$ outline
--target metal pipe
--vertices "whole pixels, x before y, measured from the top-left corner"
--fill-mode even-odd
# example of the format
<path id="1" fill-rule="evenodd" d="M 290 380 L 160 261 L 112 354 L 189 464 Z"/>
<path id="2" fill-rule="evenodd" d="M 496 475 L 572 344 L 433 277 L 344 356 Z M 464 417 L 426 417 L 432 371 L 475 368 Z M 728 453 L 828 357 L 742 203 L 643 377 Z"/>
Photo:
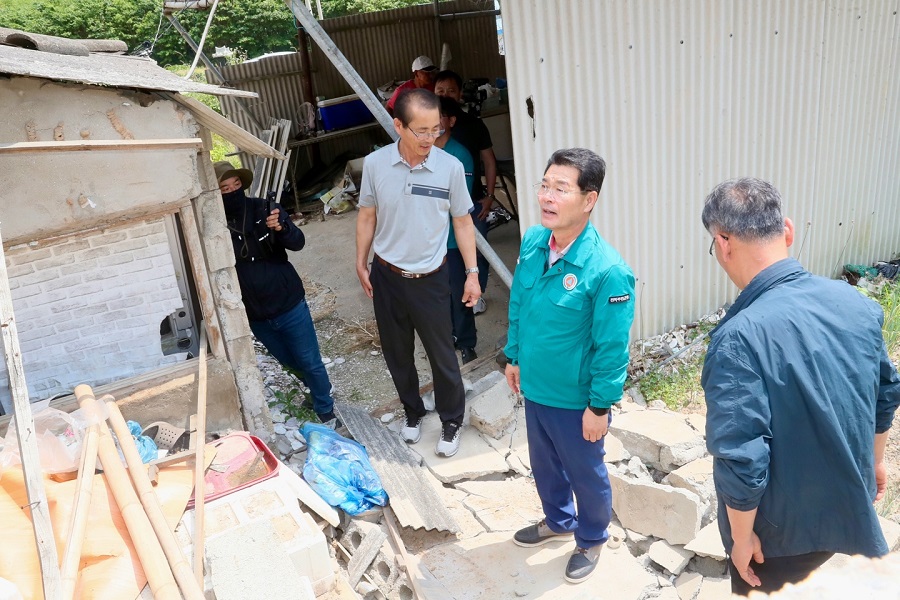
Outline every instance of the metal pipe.
<path id="1" fill-rule="evenodd" d="M 513 275 L 506 267 L 500 258 L 480 232 L 476 228 L 475 233 L 476 246 L 494 270 L 495 274 L 500 277 L 504 284 L 510 289 L 512 285 Z"/>
<path id="2" fill-rule="evenodd" d="M 218 0 L 214 0 L 213 4 L 210 10 L 207 21 L 198 45 L 198 49 L 188 72 L 184 78 L 189 81 L 196 68 L 210 28 L 218 5 Z"/>
<path id="3" fill-rule="evenodd" d="M 446 13 L 439 15 L 439 18 L 443 20 L 450 20 L 458 18 L 468 18 L 487 15 L 491 15 L 495 16 L 500 15 L 501 10 L 491 9 L 490 10 L 470 11 L 451 13 Z"/>

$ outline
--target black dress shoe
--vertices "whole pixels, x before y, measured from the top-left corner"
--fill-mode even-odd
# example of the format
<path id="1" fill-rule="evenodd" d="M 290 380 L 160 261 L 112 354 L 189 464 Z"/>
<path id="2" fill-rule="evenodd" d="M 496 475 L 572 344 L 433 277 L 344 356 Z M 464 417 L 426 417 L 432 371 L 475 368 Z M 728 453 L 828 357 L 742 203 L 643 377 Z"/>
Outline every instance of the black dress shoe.
<path id="1" fill-rule="evenodd" d="M 465 364 L 477 358 L 478 358 L 474 348 L 461 348 L 460 351 L 462 362 L 462 364 Z"/>

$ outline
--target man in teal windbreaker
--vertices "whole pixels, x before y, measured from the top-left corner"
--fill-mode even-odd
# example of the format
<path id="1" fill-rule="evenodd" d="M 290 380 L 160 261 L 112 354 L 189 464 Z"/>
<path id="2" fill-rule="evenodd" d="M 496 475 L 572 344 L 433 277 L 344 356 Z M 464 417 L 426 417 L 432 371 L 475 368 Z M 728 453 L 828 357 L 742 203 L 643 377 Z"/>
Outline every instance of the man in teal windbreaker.
<path id="1" fill-rule="evenodd" d="M 634 317 L 634 274 L 617 252 L 603 239 L 588 219 L 597 201 L 606 171 L 603 159 L 590 150 L 575 148 L 554 152 L 536 189 L 541 210 L 541 225 L 530 228 L 523 238 L 510 298 L 506 377 L 512 390 L 524 394 L 530 460 L 545 519 L 516 532 L 514 542 L 527 547 L 574 537 L 577 545 L 567 564 L 565 579 L 575 584 L 587 579 L 595 569 L 611 517 L 611 492 L 604 456 L 604 438 L 611 420 L 610 407 L 621 399 L 628 361 L 629 333 Z"/>

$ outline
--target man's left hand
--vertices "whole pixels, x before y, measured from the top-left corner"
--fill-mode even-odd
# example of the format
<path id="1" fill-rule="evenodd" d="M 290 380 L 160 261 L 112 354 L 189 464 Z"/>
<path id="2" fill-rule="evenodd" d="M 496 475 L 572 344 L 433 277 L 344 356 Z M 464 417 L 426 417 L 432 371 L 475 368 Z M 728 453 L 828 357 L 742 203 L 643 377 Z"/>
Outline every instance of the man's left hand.
<path id="1" fill-rule="evenodd" d="M 480 207 L 480 211 L 477 216 L 478 220 L 484 221 L 488 216 L 491 210 L 493 202 L 493 198 L 489 195 L 484 197 L 483 199 L 479 201 Z"/>
<path id="2" fill-rule="evenodd" d="M 274 231 L 279 232 L 282 230 L 282 226 L 279 221 L 279 217 L 280 209 L 274 208 L 271 213 L 266 219 L 266 226 Z"/>
<path id="3" fill-rule="evenodd" d="M 467 275 L 464 287 L 464 291 L 462 301 L 467 307 L 473 307 L 481 296 L 481 290 L 478 278 L 477 273 Z"/>
<path id="4" fill-rule="evenodd" d="M 873 502 L 877 502 L 882 499 L 885 494 L 887 485 L 887 469 L 885 464 L 883 461 L 875 464 L 876 495 Z"/>
<path id="5" fill-rule="evenodd" d="M 593 443 L 598 441 L 608 432 L 609 418 L 608 414 L 597 416 L 588 408 L 586 408 L 583 415 L 583 436 L 585 440 Z"/>

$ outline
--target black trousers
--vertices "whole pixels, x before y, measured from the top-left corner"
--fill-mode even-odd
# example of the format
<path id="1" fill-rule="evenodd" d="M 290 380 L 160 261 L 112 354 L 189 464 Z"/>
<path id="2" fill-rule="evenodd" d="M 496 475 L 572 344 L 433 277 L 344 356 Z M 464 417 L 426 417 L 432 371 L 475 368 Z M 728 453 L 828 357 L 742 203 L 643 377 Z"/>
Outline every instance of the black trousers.
<path id="1" fill-rule="evenodd" d="M 465 393 L 452 337 L 449 272 L 446 263 L 434 274 L 418 279 L 406 278 L 374 260 L 369 278 L 373 288 L 373 305 L 384 357 L 401 401 L 407 414 L 416 417 L 425 415 L 426 411 L 419 392 L 419 380 L 414 360 L 414 333 L 418 333 L 427 354 L 432 371 L 434 385 L 435 407 L 442 421 L 462 423 L 465 407 Z"/>
<path id="2" fill-rule="evenodd" d="M 447 265 L 450 279 L 452 334 L 457 348 L 474 348 L 477 344 L 477 333 L 474 313 L 472 307 L 467 307 L 462 301 L 466 278 L 464 261 L 458 248 L 453 248 L 447 250 Z"/>
<path id="3" fill-rule="evenodd" d="M 835 554 L 831 552 L 815 552 L 801 555 L 771 558 L 766 557 L 763 563 L 757 563 L 751 559 L 750 565 L 762 583 L 760 587 L 752 587 L 742 579 L 730 559 L 728 563 L 731 580 L 732 594 L 747 596 L 752 590 L 769 593 L 778 591 L 788 583 L 797 583 L 803 580 L 813 571 L 822 565 Z"/>

